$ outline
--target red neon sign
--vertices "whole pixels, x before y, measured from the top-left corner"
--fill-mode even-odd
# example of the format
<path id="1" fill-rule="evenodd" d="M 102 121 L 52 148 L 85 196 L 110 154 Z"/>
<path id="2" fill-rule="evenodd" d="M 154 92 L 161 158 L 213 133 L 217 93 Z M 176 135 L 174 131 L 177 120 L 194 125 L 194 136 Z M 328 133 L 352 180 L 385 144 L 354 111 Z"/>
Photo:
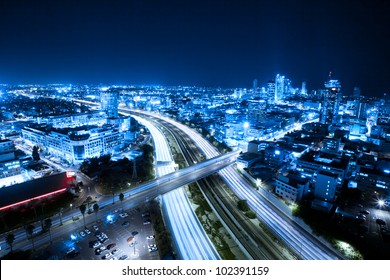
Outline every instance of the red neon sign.
<path id="1" fill-rule="evenodd" d="M 36 200 L 56 194 L 60 193 L 67 190 L 64 188 L 50 193 L 49 193 L 39 196 L 22 201 L 16 203 L 0 208 L 0 211 L 8 209 L 31 201 Z"/>

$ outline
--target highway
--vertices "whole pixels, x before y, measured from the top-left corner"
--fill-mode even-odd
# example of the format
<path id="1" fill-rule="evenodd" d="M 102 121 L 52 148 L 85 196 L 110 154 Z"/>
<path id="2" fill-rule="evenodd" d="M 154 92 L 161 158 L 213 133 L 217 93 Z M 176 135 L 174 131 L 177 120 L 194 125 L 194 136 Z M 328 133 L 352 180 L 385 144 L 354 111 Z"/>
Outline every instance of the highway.
<path id="1" fill-rule="evenodd" d="M 179 170 L 138 186 L 128 191 L 124 192 L 125 198 L 123 204 L 125 208 L 133 208 L 158 196 L 169 192 L 175 189 L 208 176 L 213 173 L 225 168 L 235 162 L 239 152 L 236 151 L 205 161 L 193 166 Z M 60 225 L 60 217 L 52 217 L 52 238 L 58 238 L 73 231 L 81 225 L 77 225 L 82 219 L 79 209 L 72 209 L 64 213 L 61 219 L 64 224 Z M 14 250 L 20 249 L 25 250 L 31 248 L 31 242 L 26 240 L 26 231 L 22 228 L 13 231 L 15 238 L 13 245 Z M 106 208 L 104 211 L 114 211 L 115 205 L 112 205 L 112 197 L 104 197 L 99 202 L 100 209 Z M 38 246 L 45 244 L 49 241 L 49 233 L 44 234 L 46 235 L 35 238 L 35 245 Z M 86 223 L 93 222 L 95 218 L 94 215 L 85 216 Z M 0 240 L 5 240 L 7 232 L 0 235 Z M 0 257 L 7 253 L 7 249 L 0 251 Z M 35 225 L 36 229 L 40 229 L 40 223 L 36 221 Z M 73 221 L 74 216 L 79 220 Z"/>
<path id="2" fill-rule="evenodd" d="M 270 235 L 260 228 L 259 224 L 255 223 L 245 216 L 245 214 L 237 208 L 237 202 L 234 196 L 228 192 L 218 174 L 214 174 L 204 179 L 197 181 L 199 187 L 210 206 L 238 245 L 243 253 L 250 259 L 292 259 L 296 258 L 286 248 L 279 243 L 274 241 Z M 174 126 L 162 120 L 159 120 L 160 124 L 164 126 L 175 138 L 184 156 L 190 165 L 201 161 L 204 156 L 200 154 L 197 148 L 189 137 Z"/>
<path id="3" fill-rule="evenodd" d="M 212 244 L 195 214 L 182 187 L 178 188 L 161 196 L 162 209 L 165 216 L 165 221 L 171 232 L 176 254 L 178 259 L 187 260 L 216 260 L 221 258 Z M 155 148 L 156 173 L 158 177 L 171 173 L 175 171 L 174 161 L 165 137 L 162 132 L 147 120 L 136 116 L 132 116 L 141 124 L 148 128 L 152 136 Z M 161 162 L 169 164 L 159 165 Z"/>
<path id="4" fill-rule="evenodd" d="M 306 227 L 302 227 L 278 208 L 273 205 L 267 198 L 256 192 L 250 184 L 245 180 L 241 176 L 234 168 L 229 168 L 228 171 L 223 171 L 219 173 L 226 183 L 240 199 L 246 199 L 257 215 L 279 239 L 294 251 L 296 255 L 303 259 L 313 259 L 317 260 L 328 259 L 338 259 L 343 257 L 333 250 L 329 244 L 324 243 L 315 236 L 308 232 Z M 137 112 L 162 119 L 174 125 L 183 131 L 196 143 L 198 147 L 209 159 L 218 155 L 219 153 L 209 142 L 196 132 L 188 127 L 177 122 L 169 118 L 153 113 L 141 111 L 124 109 L 123 108 L 119 111 L 127 113 Z M 190 173 L 188 177 L 193 176 Z"/>
<path id="5" fill-rule="evenodd" d="M 246 199 L 250 207 L 255 211 L 257 215 L 272 231 L 284 243 L 294 251 L 299 258 L 317 260 L 339 259 L 341 256 L 331 248 L 329 244 L 324 244 L 314 236 L 292 220 L 288 216 L 273 205 L 264 197 L 260 196 L 250 184 L 245 180 L 241 176 L 233 167 L 229 168 L 218 173 L 233 191 L 240 199 Z M 208 158 L 213 158 L 220 153 L 209 142 L 196 132 L 188 127 L 177 122 L 169 118 L 146 112 L 134 111 L 162 119 L 174 125 L 186 133 L 192 139 Z M 125 110 L 129 112 L 131 110 Z"/>

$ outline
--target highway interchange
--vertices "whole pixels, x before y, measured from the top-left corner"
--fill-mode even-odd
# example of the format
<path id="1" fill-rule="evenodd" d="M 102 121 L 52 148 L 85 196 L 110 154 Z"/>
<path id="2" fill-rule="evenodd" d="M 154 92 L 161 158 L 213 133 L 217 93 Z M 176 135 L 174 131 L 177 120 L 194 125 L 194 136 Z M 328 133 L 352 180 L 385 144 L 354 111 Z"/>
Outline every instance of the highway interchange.
<path id="1" fill-rule="evenodd" d="M 329 259 L 339 259 L 343 257 L 336 252 L 331 246 L 323 241 L 318 239 L 285 214 L 278 209 L 262 196 L 249 184 L 241 176 L 232 166 L 219 172 L 220 175 L 238 197 L 247 200 L 251 208 L 256 212 L 258 217 L 271 229 L 273 233 L 277 236 L 291 249 L 292 249 L 299 258 L 306 259 L 320 260 Z M 169 118 L 151 113 L 144 113 L 161 119 L 172 124 L 187 134 L 196 144 L 201 151 L 205 154 L 207 158 L 213 158 L 219 154 L 211 144 L 195 131 Z"/>
<path id="2" fill-rule="evenodd" d="M 185 133 L 193 141 L 208 160 L 174 172 L 174 167 L 171 154 L 167 148 L 156 148 L 156 164 L 165 163 L 156 169 L 158 178 L 150 182 L 138 186 L 124 193 L 126 198 L 126 208 L 131 208 L 175 189 L 180 188 L 171 194 L 163 196 L 166 202 L 162 205 L 180 205 L 185 202 L 188 206 L 184 193 L 179 194 L 182 186 L 206 177 L 218 171 L 221 177 L 229 187 L 239 198 L 247 200 L 249 205 L 256 213 L 259 219 L 287 246 L 293 251 L 298 258 L 319 260 L 328 259 L 338 259 L 343 258 L 327 244 L 317 238 L 297 223 L 287 214 L 282 212 L 244 180 L 241 176 L 231 165 L 238 155 L 237 151 L 221 156 L 211 144 L 192 129 L 163 116 L 159 116 L 160 119 L 173 125 Z M 53 227 L 52 234 L 53 238 L 57 237 L 72 231 L 72 223 L 66 223 L 79 213 L 79 209 L 74 209 L 67 212 L 62 218 L 63 226 L 59 226 L 60 220 L 53 217 Z M 21 229 L 14 232 L 17 241 L 14 245 L 14 249 L 26 249 L 30 246 L 25 237 L 25 231 Z M 213 255 L 212 250 L 204 255 L 187 256 L 183 253 L 178 254 L 184 259 L 219 259 L 218 254 Z M 99 200 L 100 207 L 109 207 L 112 202 L 110 196 Z M 183 228 L 192 228 L 186 234 L 192 235 L 196 232 L 201 236 L 206 234 L 199 232 L 199 226 L 192 225 Z M 164 207 L 164 211 L 174 217 L 181 209 L 168 208 Z M 36 242 L 38 246 L 48 242 L 48 236 L 39 238 Z M 171 229 L 182 230 L 182 223 L 174 224 L 170 223 Z M 192 215 L 190 212 L 181 216 L 182 222 Z M 156 117 L 156 114 L 146 113 L 150 117 Z M 200 249 L 208 252 L 210 246 Z M 127 110 L 121 109 L 123 113 L 132 113 Z M 154 144 L 166 142 L 160 139 Z M 197 243 L 191 246 L 199 247 Z M 159 137 L 155 133 L 152 137 Z M 184 235 L 181 231 L 178 236 Z M 188 247 L 183 242 L 182 246 Z M 5 239 L 4 233 L 1 239 Z"/>

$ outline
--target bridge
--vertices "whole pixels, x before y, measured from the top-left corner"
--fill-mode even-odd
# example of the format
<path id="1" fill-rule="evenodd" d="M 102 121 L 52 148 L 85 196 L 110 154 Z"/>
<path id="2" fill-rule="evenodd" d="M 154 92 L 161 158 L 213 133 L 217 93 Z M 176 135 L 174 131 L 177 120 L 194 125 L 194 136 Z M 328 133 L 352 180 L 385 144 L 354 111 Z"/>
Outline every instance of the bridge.
<path id="1" fill-rule="evenodd" d="M 136 207 L 140 204 L 153 199 L 158 196 L 166 193 L 190 183 L 197 181 L 223 169 L 234 163 L 240 151 L 234 151 L 202 162 L 166 175 L 148 182 L 139 185 L 123 193 L 125 197 L 123 203 L 126 208 Z M 60 226 L 60 219 L 57 215 L 52 217 L 52 228 L 51 233 L 53 239 L 58 238 L 65 234 L 70 232 L 74 229 L 72 222 L 74 218 L 80 215 L 80 209 L 73 209 L 63 214 L 62 219 L 63 226 Z M 22 227 L 12 232 L 15 236 L 15 241 L 13 245 L 13 250 L 22 249 L 27 249 L 31 246 L 29 242 L 25 237 L 26 235 L 25 231 Z M 111 207 L 112 203 L 112 198 L 108 196 L 103 198 L 99 202 L 100 208 L 107 207 Z M 35 239 L 35 245 L 39 246 L 48 242 L 48 234 L 45 234 Z M 93 222 L 95 215 L 85 216 L 86 223 Z M 4 256 L 9 250 L 1 250 L 0 257 Z M 4 241 L 8 232 L 1 234 L 0 238 Z M 36 228 L 40 227 L 39 222 L 36 222 Z"/>

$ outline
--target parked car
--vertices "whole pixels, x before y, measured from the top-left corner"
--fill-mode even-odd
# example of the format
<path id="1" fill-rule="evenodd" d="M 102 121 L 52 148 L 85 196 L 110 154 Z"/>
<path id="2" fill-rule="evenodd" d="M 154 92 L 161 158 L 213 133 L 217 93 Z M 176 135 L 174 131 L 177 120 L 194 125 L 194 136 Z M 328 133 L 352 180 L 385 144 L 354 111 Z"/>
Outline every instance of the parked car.
<path id="1" fill-rule="evenodd" d="M 125 212 L 122 213 L 118 215 L 122 218 L 128 217 L 128 214 Z"/>
<path id="2" fill-rule="evenodd" d="M 142 213 L 142 217 L 145 217 L 150 216 L 150 212 L 148 211 L 146 211 Z"/>
<path id="3" fill-rule="evenodd" d="M 386 222 L 383 220 L 379 218 L 377 220 L 376 218 L 376 223 L 379 225 L 386 225 Z"/>
<path id="4" fill-rule="evenodd" d="M 113 255 L 110 253 L 105 254 L 103 257 L 102 255 L 102 259 L 107 259 L 111 257 Z"/>

